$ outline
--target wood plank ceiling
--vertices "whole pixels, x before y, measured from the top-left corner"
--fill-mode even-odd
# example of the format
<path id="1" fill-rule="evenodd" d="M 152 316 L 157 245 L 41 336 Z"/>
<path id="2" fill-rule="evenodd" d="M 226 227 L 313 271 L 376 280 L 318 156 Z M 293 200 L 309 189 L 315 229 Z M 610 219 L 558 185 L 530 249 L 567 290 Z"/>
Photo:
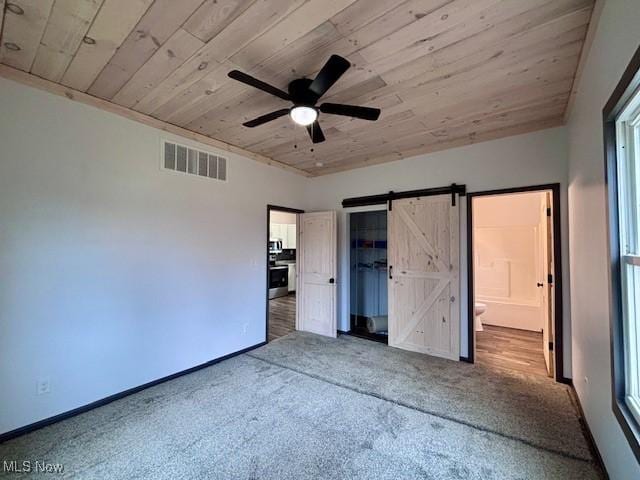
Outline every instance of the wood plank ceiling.
<path id="1" fill-rule="evenodd" d="M 0 63 L 186 129 L 211 137 L 297 168 L 311 175 L 325 174 L 491 139 L 562 125 L 593 6 L 593 0 L 155 0 L 0 0 L 5 5 L 1 33 Z M 322 100 L 383 108 L 377 123 L 327 115 L 319 118 L 328 141 L 312 146 L 305 129 L 294 125 L 288 116 L 252 130 L 241 125 L 246 120 L 288 106 L 286 102 L 229 79 L 226 74 L 235 67 L 285 90 L 289 81 L 303 76 L 313 77 L 331 54 L 343 55 L 354 65 Z"/>

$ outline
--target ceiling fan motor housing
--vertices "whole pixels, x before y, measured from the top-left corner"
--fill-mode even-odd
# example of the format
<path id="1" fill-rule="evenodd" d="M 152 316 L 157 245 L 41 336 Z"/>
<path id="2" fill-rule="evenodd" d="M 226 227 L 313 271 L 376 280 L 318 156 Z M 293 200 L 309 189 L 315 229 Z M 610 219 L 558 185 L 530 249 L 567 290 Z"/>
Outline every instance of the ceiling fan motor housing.
<path id="1" fill-rule="evenodd" d="M 309 87 L 313 80 L 306 78 L 302 78 L 300 79 L 296 79 L 289 83 L 288 88 L 288 92 L 295 107 L 296 106 L 305 106 L 314 107 L 319 98 L 316 94 L 309 89 Z"/>

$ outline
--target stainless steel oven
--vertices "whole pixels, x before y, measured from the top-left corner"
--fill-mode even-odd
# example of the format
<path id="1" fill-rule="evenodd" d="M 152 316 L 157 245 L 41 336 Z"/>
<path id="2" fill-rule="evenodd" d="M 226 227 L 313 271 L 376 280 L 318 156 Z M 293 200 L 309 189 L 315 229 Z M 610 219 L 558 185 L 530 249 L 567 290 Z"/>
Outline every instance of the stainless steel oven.
<path id="1" fill-rule="evenodd" d="M 288 272 L 289 268 L 286 264 L 281 266 L 269 266 L 269 299 L 270 299 L 288 295 Z"/>

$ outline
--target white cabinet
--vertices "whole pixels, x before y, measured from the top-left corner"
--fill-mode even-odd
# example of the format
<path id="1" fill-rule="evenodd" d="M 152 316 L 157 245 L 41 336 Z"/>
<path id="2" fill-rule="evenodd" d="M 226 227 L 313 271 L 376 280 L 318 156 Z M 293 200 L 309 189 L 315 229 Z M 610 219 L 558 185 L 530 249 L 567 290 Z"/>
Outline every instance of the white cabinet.
<path id="1" fill-rule="evenodd" d="M 277 223 L 272 223 L 270 227 L 270 238 L 273 239 L 278 239 L 282 240 L 283 244 L 283 248 L 287 248 L 284 245 L 286 241 L 286 228 L 284 230 L 285 235 L 283 235 L 283 226 L 286 227 L 286 226 L 287 225 L 275 224 Z"/>
<path id="2" fill-rule="evenodd" d="M 270 235 L 269 235 L 271 239 L 278 239 L 282 240 L 282 247 L 285 249 L 296 249 L 296 224 L 282 224 L 272 223 L 270 226 Z"/>
<path id="3" fill-rule="evenodd" d="M 296 225 L 291 224 L 287 225 L 286 224 L 287 230 L 287 247 L 284 248 L 295 249 L 296 249 Z"/>

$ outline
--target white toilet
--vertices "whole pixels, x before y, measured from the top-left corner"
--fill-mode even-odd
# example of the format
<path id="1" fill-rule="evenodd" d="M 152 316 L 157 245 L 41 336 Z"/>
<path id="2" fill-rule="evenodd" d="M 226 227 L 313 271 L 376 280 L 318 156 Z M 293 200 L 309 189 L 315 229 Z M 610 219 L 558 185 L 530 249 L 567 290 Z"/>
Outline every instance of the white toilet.
<path id="1" fill-rule="evenodd" d="M 480 317 L 485 313 L 487 309 L 487 305 L 483 303 L 477 302 L 474 303 L 475 323 L 475 330 L 478 331 L 483 331 L 483 327 L 482 322 Z"/>

